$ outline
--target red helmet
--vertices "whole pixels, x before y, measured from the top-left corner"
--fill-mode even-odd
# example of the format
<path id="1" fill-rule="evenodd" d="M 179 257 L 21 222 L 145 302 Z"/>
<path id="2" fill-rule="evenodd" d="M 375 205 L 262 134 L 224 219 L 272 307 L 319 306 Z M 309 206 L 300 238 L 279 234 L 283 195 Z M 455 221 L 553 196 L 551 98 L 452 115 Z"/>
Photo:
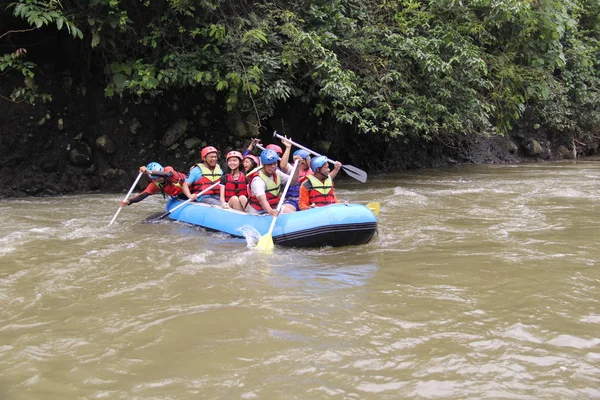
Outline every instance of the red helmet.
<path id="1" fill-rule="evenodd" d="M 250 158 L 255 164 L 256 166 L 260 165 L 259 163 L 259 159 L 255 155 L 249 154 L 245 156 L 244 159 L 246 158 Z"/>
<path id="2" fill-rule="evenodd" d="M 276 152 L 278 156 L 280 156 L 284 153 L 283 152 L 280 146 L 274 144 L 270 144 L 266 146 L 266 149 L 270 149 Z"/>
<path id="3" fill-rule="evenodd" d="M 237 151 L 230 151 L 226 156 L 226 161 L 233 157 L 237 157 L 240 161 L 241 162 L 243 161 L 243 157 L 241 153 Z"/>
<path id="4" fill-rule="evenodd" d="M 211 146 L 205 146 L 201 151 L 201 157 L 203 161 L 209 153 L 218 153 L 218 151 L 215 147 Z"/>

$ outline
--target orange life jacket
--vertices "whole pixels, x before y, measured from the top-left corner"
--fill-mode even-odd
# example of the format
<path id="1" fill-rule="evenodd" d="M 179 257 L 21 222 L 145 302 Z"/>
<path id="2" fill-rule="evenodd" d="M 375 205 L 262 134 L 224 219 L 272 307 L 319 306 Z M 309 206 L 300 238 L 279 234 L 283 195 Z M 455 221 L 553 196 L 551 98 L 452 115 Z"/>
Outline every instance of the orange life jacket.
<path id="1" fill-rule="evenodd" d="M 302 184 L 308 189 L 309 199 L 309 204 L 314 204 L 319 207 L 335 203 L 335 198 L 333 188 L 333 183 L 330 177 L 327 177 L 323 183 L 318 179 L 312 175 L 306 176 L 306 181 Z"/>

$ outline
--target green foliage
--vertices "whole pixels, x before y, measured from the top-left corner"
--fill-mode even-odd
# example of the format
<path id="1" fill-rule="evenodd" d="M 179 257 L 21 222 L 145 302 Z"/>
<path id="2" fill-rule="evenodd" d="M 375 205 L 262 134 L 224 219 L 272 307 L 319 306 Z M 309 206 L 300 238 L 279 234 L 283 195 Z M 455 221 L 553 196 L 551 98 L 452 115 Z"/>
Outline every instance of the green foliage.
<path id="1" fill-rule="evenodd" d="M 36 100 L 40 100 L 44 102 L 51 101 L 51 95 L 37 92 L 37 87 L 34 82 L 35 70 L 36 66 L 33 62 L 25 61 L 26 50 L 21 48 L 12 53 L 0 56 L 0 73 L 6 73 L 12 70 L 21 74 L 24 78 L 24 86 L 15 87 L 8 98 L 1 96 L 5 99 L 10 99 L 10 101 L 17 103 L 24 101 L 30 104 L 34 104 Z"/>
<path id="2" fill-rule="evenodd" d="M 552 82 L 552 87 L 547 98 L 535 104 L 535 110 L 552 130 L 574 136 L 591 131 L 597 131 L 600 127 L 600 111 L 597 106 L 600 102 L 600 70 L 599 66 L 600 42 L 600 5 L 597 1 L 579 0 L 568 13 L 574 23 L 566 30 L 563 42 L 565 65 L 558 72 Z"/>
<path id="3" fill-rule="evenodd" d="M 105 95 L 159 96 L 166 91 L 209 92 L 226 110 L 255 113 L 260 119 L 272 115 L 282 103 L 293 101 L 307 104 L 315 116 L 350 126 L 358 133 L 431 139 L 457 133 L 470 134 L 493 131 L 501 134 L 509 131 L 529 107 L 549 129 L 575 134 L 600 125 L 599 97 L 600 7 L 598 0 L 310 0 L 304 1 L 226 2 L 222 0 L 187 0 L 123 2 L 116 0 L 73 0 L 62 7 L 58 0 L 42 1 L 22 0 L 14 4 L 14 15 L 37 29 L 53 25 L 82 40 L 88 64 L 100 63 L 106 78 Z"/>
<path id="4" fill-rule="evenodd" d="M 32 0 L 22 0 L 9 6 L 14 6 L 13 16 L 26 20 L 29 25 L 38 28 L 52 24 L 56 25 L 57 30 L 66 29 L 75 38 L 83 39 L 83 32 L 73 24 L 69 20 L 61 11 L 61 3 L 57 0 L 42 1 Z"/>
<path id="5" fill-rule="evenodd" d="M 18 2 L 10 4 L 8 8 L 14 7 L 13 16 L 24 20 L 34 29 L 38 29 L 55 24 L 57 30 L 65 29 L 75 38 L 83 39 L 83 33 L 61 12 L 61 3 L 57 0 L 50 0 L 46 2 L 33 0 L 22 0 Z M 52 97 L 48 94 L 39 92 L 37 86 L 34 81 L 36 65 L 34 63 L 24 60 L 27 53 L 26 49 L 22 48 L 11 54 L 0 55 L 0 72 L 6 73 L 11 72 L 15 72 L 24 76 L 24 81 L 25 85 L 20 87 L 15 87 L 10 95 L 10 100 L 14 102 L 19 102 L 24 101 L 31 104 L 38 100 L 45 102 L 51 101 Z M 0 38 L 10 33 L 6 32 L 1 35 Z"/>

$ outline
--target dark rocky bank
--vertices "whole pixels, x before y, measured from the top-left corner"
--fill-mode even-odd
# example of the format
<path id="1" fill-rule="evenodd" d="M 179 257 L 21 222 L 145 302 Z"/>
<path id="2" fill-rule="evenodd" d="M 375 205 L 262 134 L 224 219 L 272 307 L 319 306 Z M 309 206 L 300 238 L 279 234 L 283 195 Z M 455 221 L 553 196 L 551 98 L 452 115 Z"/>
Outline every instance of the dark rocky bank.
<path id="1" fill-rule="evenodd" d="M 376 136 L 356 135 L 341 131 L 339 127 L 305 117 L 309 113 L 301 107 L 284 108 L 276 117 L 258 124 L 252 114 L 238 115 L 212 108 L 214 96 L 204 93 L 193 96 L 172 95 L 152 100 L 106 99 L 101 88 L 74 88 L 67 75 L 55 84 L 61 86 L 52 102 L 33 106 L 1 100 L 0 125 L 0 163 L 0 197 L 45 196 L 94 192 L 125 192 L 136 177 L 138 167 L 154 160 L 184 172 L 199 159 L 199 149 L 208 144 L 216 146 L 222 154 L 232 149 L 245 149 L 251 137 L 258 133 L 264 143 L 281 143 L 272 139 L 271 133 L 275 130 L 316 151 L 326 153 L 329 157 L 373 173 L 479 163 L 515 163 L 573 158 L 597 154 L 599 136 L 590 134 L 583 139 L 574 140 L 547 132 L 534 121 L 524 121 L 510 136 L 482 135 L 474 137 L 459 135 L 449 139 L 425 141 L 406 141 L 402 138 L 385 140 Z"/>

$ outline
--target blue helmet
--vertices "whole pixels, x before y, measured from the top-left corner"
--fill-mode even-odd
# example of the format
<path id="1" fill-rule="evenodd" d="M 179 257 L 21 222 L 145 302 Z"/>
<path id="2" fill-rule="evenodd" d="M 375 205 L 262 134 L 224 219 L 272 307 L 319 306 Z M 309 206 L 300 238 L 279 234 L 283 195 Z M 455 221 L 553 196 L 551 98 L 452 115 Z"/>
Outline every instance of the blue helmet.
<path id="1" fill-rule="evenodd" d="M 268 149 L 264 149 L 261 153 L 260 157 L 262 165 L 267 165 L 275 163 L 280 160 L 280 158 L 274 150 Z"/>
<path id="2" fill-rule="evenodd" d="M 150 162 L 146 167 L 149 172 L 154 171 L 164 172 L 164 169 L 161 164 L 160 164 L 156 162 Z M 150 176 L 155 179 L 158 178 L 159 178 L 159 176 L 153 175 Z"/>
<path id="3" fill-rule="evenodd" d="M 299 156 L 303 159 L 306 160 L 309 156 L 310 155 L 309 152 L 303 149 L 298 149 L 300 150 L 296 150 L 293 154 L 294 157 L 298 155 Z"/>
<path id="4" fill-rule="evenodd" d="M 316 172 L 317 169 L 322 167 L 323 165 L 327 163 L 327 157 L 323 156 L 319 156 L 314 158 L 310 161 L 310 167 L 313 172 Z"/>

